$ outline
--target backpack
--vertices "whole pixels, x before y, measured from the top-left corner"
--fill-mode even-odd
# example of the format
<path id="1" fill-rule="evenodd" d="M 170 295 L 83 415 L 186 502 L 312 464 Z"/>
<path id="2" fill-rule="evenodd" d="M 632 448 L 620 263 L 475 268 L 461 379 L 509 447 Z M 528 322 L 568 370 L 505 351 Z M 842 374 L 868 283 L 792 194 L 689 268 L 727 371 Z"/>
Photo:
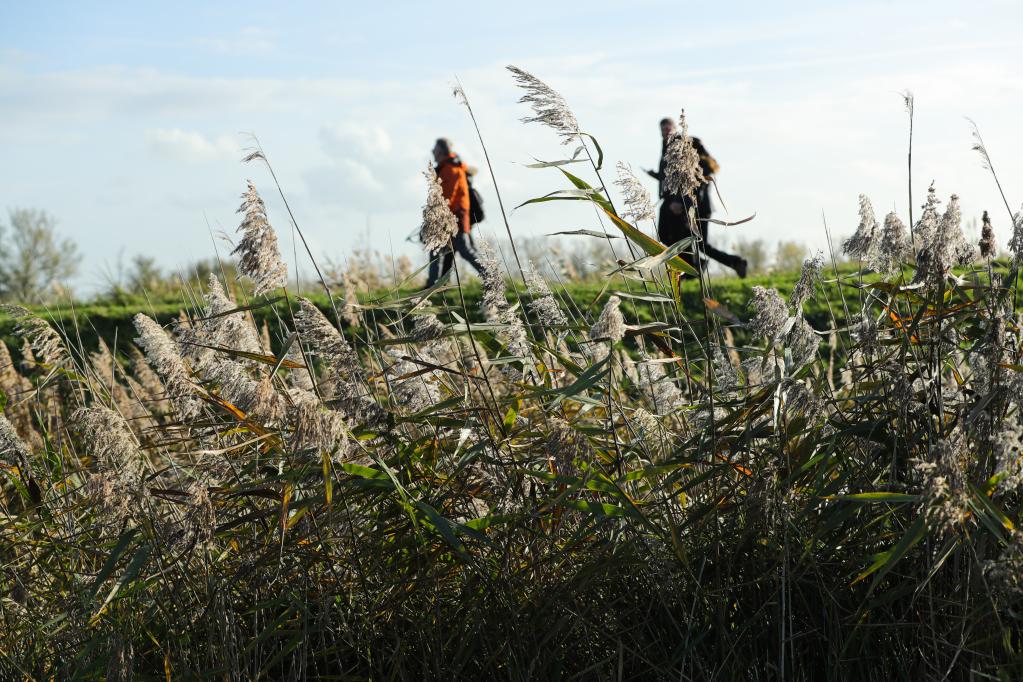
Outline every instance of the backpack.
<path id="1" fill-rule="evenodd" d="M 469 220 L 471 226 L 484 220 L 483 199 L 479 192 L 475 189 L 469 176 L 467 175 L 470 202 L 469 215 Z"/>

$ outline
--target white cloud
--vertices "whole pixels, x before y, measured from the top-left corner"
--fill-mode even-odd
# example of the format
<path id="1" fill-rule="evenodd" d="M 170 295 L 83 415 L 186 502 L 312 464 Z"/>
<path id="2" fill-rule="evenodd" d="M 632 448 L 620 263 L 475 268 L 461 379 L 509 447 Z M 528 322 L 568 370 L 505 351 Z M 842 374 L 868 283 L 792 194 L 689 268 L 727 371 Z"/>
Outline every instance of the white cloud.
<path id="1" fill-rule="evenodd" d="M 360 158 L 374 157 L 390 153 L 393 147 L 391 139 L 387 132 L 379 126 L 373 125 L 361 125 L 357 123 L 345 121 L 341 123 L 326 125 L 320 129 L 319 138 L 326 152 L 336 156 L 356 156 Z"/>
<path id="2" fill-rule="evenodd" d="M 189 163 L 202 163 L 218 160 L 238 158 L 241 152 L 241 144 L 227 136 L 221 136 L 211 140 L 199 133 L 175 128 L 173 129 L 157 129 L 147 131 L 146 136 L 151 148 L 159 154 L 166 157 Z"/>

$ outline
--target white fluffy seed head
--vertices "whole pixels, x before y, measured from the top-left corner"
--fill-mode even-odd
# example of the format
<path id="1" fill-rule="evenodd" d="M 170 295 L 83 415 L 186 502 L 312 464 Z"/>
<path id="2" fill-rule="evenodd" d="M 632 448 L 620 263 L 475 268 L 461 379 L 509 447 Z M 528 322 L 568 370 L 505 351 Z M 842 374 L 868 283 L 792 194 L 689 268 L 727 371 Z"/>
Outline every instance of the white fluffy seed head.
<path id="1" fill-rule="evenodd" d="M 881 237 L 873 255 L 871 266 L 877 271 L 886 275 L 891 275 L 897 273 L 903 264 L 911 259 L 913 255 L 913 247 L 906 227 L 894 212 L 889 212 L 886 217 Z"/>
<path id="2" fill-rule="evenodd" d="M 700 163 L 700 157 L 688 132 L 684 111 L 680 113 L 679 125 L 675 132 L 668 142 L 665 152 L 665 161 L 664 188 L 667 193 L 678 196 L 685 195 L 693 196 L 700 186 L 707 181 Z"/>
<path id="3" fill-rule="evenodd" d="M 610 296 L 600 315 L 589 331 L 589 338 L 594 341 L 608 341 L 613 344 L 624 338 L 626 327 L 623 314 L 620 309 L 620 300 L 618 296 Z"/>
<path id="4" fill-rule="evenodd" d="M 533 299 L 528 305 L 529 309 L 541 324 L 545 326 L 564 326 L 568 324 L 568 320 L 543 277 L 538 273 L 531 263 L 525 271 L 525 280 L 527 288 Z"/>
<path id="5" fill-rule="evenodd" d="M 868 260 L 871 256 L 876 244 L 878 225 L 871 202 L 867 196 L 860 194 L 859 199 L 859 211 L 860 221 L 854 234 L 843 243 L 843 251 L 853 259 Z"/>
<path id="6" fill-rule="evenodd" d="M 428 253 L 434 253 L 449 248 L 451 238 L 456 235 L 458 228 L 457 218 L 451 210 L 448 201 L 444 197 L 440 180 L 432 166 L 428 166 L 424 174 L 428 182 L 428 190 L 427 199 L 424 205 L 422 215 L 423 219 L 420 234 L 420 240 Z"/>
<path id="7" fill-rule="evenodd" d="M 627 210 L 621 215 L 637 223 L 643 220 L 653 220 L 655 216 L 653 205 L 648 191 L 632 172 L 631 167 L 623 162 L 617 162 L 618 179 L 613 183 L 619 187 L 623 195 L 623 199 Z"/>
<path id="8" fill-rule="evenodd" d="M 255 296 L 259 296 L 286 285 L 287 279 L 287 269 L 281 258 L 276 235 L 267 218 L 264 204 L 253 183 L 249 180 L 247 191 L 242 195 L 243 201 L 237 212 L 245 213 L 237 231 L 242 234 L 242 238 L 232 253 L 239 255 L 239 272 L 253 280 Z"/>
<path id="9" fill-rule="evenodd" d="M 776 289 L 754 286 L 752 290 L 753 294 L 750 306 L 755 311 L 755 316 L 748 324 L 752 334 L 757 337 L 766 337 L 773 340 L 781 331 L 789 318 L 787 306 Z"/>
<path id="10" fill-rule="evenodd" d="M 159 324 L 144 314 L 140 313 L 132 320 L 139 336 L 135 341 L 143 350 L 149 363 L 163 381 L 167 395 L 181 417 L 186 418 L 198 414 L 201 405 L 195 396 L 194 385 L 182 359 L 177 345 Z"/>
<path id="11" fill-rule="evenodd" d="M 804 260 L 800 277 L 793 289 L 790 299 L 791 306 L 798 312 L 806 301 L 815 295 L 815 288 L 820 281 L 824 262 L 823 253 L 818 253 L 812 257 Z"/>
<path id="12" fill-rule="evenodd" d="M 525 123 L 540 123 L 554 129 L 563 139 L 563 144 L 567 144 L 574 139 L 579 137 L 580 131 L 578 122 L 561 95 L 545 83 L 530 73 L 517 67 L 509 65 L 507 69 L 511 72 L 518 86 L 526 92 L 518 102 L 528 104 L 533 110 L 534 116 L 521 119 Z"/>

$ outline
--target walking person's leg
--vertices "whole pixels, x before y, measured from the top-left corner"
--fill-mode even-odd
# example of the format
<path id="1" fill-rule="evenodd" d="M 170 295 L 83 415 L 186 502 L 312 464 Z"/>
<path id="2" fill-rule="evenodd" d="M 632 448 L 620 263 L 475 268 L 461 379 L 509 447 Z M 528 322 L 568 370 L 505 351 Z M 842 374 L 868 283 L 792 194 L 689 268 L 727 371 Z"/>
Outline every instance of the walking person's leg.
<path id="1" fill-rule="evenodd" d="M 440 268 L 440 276 L 442 277 L 448 274 L 453 266 L 454 258 L 453 252 L 450 246 L 444 250 Z"/>
<path id="2" fill-rule="evenodd" d="M 482 268 L 479 262 L 472 243 L 470 233 L 465 232 L 461 232 L 453 238 L 453 243 L 455 251 L 477 271 L 477 273 L 482 273 Z"/>
<path id="3" fill-rule="evenodd" d="M 428 272 L 428 279 L 426 288 L 430 288 L 435 285 L 439 278 L 441 273 L 441 260 L 443 257 L 443 252 L 434 251 L 429 254 L 430 258 Z"/>
<path id="4" fill-rule="evenodd" d="M 711 209 L 707 186 L 703 186 L 703 195 L 697 195 L 698 224 L 701 236 L 701 251 L 708 257 L 736 271 L 740 278 L 746 278 L 748 262 L 740 256 L 728 253 L 713 246 L 709 240 L 709 236 Z"/>

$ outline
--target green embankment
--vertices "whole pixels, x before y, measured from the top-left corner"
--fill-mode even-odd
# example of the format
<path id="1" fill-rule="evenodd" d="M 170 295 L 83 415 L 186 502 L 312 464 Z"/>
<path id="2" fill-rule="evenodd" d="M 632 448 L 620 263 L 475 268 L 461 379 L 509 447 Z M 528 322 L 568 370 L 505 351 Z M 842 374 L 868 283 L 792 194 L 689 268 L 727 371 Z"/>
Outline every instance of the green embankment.
<path id="1" fill-rule="evenodd" d="M 133 304 L 93 302 L 82 305 L 64 304 L 33 308 L 36 312 L 69 338 L 73 345 L 90 349 L 95 347 L 97 337 L 101 337 L 112 347 L 123 347 L 124 341 L 135 337 L 132 319 L 138 312 L 144 312 L 163 324 L 171 323 L 183 310 L 195 314 L 195 302 L 179 299 L 140 300 Z M 833 321 L 839 326 L 845 325 L 847 311 L 854 316 L 859 311 L 861 298 L 864 294 L 861 285 L 873 281 L 873 277 L 858 278 L 851 268 L 841 268 L 841 287 L 833 270 L 825 269 L 825 282 L 818 290 L 818 295 L 804 306 L 805 317 L 820 331 L 829 330 Z M 710 298 L 722 306 L 727 318 L 749 319 L 748 303 L 753 286 L 774 287 L 785 297 L 790 293 L 798 278 L 798 273 L 787 272 L 752 276 L 746 279 L 715 277 L 711 279 Z M 608 282 L 586 282 L 551 287 L 575 319 L 581 319 L 580 310 L 592 321 L 608 296 L 615 292 L 645 293 L 642 284 L 617 277 Z M 360 294 L 360 304 L 365 306 L 373 323 L 388 324 L 396 317 L 387 304 L 416 293 L 411 289 L 385 290 Z M 479 304 L 481 292 L 478 281 L 473 278 L 463 287 L 461 301 L 457 289 L 449 288 L 434 295 L 435 302 L 448 304 L 458 311 L 463 300 L 471 321 L 480 321 Z M 266 322 L 273 331 L 279 329 L 279 320 L 289 320 L 288 306 L 295 301 L 281 296 L 271 302 L 256 301 L 251 312 L 259 328 Z M 660 304 L 623 297 L 623 309 L 629 322 L 640 324 L 663 320 Z M 700 288 L 696 281 L 685 281 L 683 285 L 684 310 L 690 316 L 694 328 L 699 328 L 704 312 Z M 0 335 L 12 349 L 20 348 L 20 342 L 14 337 L 14 321 L 0 312 Z M 320 291 L 304 294 L 333 319 L 330 303 L 325 293 Z M 524 293 L 521 282 L 513 282 L 509 289 L 509 297 L 514 298 L 516 290 Z M 335 304 L 341 305 L 340 293 L 335 293 Z"/>

